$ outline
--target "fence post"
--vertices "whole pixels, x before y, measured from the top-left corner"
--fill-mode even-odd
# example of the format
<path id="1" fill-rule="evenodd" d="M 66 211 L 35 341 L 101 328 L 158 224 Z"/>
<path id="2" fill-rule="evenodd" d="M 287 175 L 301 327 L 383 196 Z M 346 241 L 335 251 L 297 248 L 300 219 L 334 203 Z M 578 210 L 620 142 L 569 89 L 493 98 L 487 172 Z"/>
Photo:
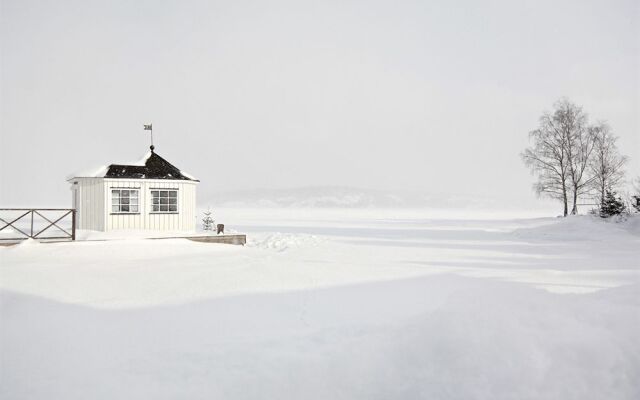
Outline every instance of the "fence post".
<path id="1" fill-rule="evenodd" d="M 72 238 L 71 236 L 72 241 L 75 241 L 76 237 L 76 209 L 73 209 L 72 212 Z"/>

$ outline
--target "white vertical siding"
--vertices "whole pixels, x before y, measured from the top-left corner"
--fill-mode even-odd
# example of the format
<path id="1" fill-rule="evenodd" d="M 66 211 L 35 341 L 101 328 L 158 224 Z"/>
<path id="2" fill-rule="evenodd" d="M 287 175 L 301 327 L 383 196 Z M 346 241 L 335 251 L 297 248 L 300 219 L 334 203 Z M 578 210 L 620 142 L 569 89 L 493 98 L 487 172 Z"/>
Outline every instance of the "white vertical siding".
<path id="1" fill-rule="evenodd" d="M 78 229 L 86 229 L 104 231 L 123 229 L 140 229 L 174 231 L 194 231 L 196 227 L 196 189 L 198 182 L 190 181 L 176 181 L 160 179 L 116 179 L 94 178 L 75 178 L 70 181 L 78 184 L 73 186 L 77 192 L 77 216 Z M 111 214 L 111 188 L 137 188 L 139 192 L 139 214 Z M 178 212 L 170 214 L 153 213 L 151 206 L 151 189 L 178 189 Z"/>
<path id="2" fill-rule="evenodd" d="M 102 178 L 77 178 L 72 180 L 72 184 L 77 192 L 77 204 L 74 205 L 77 211 L 77 226 L 79 229 L 104 230 L 104 202 L 103 191 L 104 183 Z M 73 182 L 78 182 L 74 186 Z"/>
<path id="3" fill-rule="evenodd" d="M 194 231 L 196 227 L 196 187 L 199 182 L 189 181 L 130 179 L 80 178 L 74 178 L 71 182 L 77 191 L 78 204 L 76 205 L 78 229 L 84 229 L 105 231 L 123 229 L 138 229 L 176 231 Z M 139 190 L 139 214 L 111 214 L 111 188 L 135 188 Z M 169 214 L 165 213 L 153 213 L 151 206 L 151 189 L 178 189 L 178 212 Z"/>
<path id="4" fill-rule="evenodd" d="M 106 223 L 105 230 L 128 229 L 141 229 L 171 231 L 194 231 L 196 226 L 195 222 L 196 204 L 195 194 L 197 182 L 178 180 L 114 179 L 105 179 L 105 194 L 104 198 Z M 111 214 L 111 188 L 135 188 L 139 190 L 139 214 Z M 151 205 L 151 192 L 155 189 L 176 189 L 178 193 L 178 213 L 153 213 Z"/>

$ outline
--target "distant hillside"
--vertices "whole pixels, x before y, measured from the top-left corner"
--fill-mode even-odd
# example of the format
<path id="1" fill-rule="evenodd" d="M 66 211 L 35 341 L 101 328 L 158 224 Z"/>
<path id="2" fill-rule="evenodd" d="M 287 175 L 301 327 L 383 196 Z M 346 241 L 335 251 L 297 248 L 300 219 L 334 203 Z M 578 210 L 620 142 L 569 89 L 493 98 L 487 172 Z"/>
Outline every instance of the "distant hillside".
<path id="1" fill-rule="evenodd" d="M 481 196 L 450 194 L 433 194 L 414 192 L 401 192 L 339 187 L 306 187 L 308 188 L 251 190 L 220 193 L 205 201 L 200 204 L 222 207 L 270 207 L 274 208 L 283 207 L 308 208 L 442 208 L 515 209 L 548 207 L 549 203 L 537 200 L 533 194 L 530 199 L 497 199 L 486 196 Z"/>

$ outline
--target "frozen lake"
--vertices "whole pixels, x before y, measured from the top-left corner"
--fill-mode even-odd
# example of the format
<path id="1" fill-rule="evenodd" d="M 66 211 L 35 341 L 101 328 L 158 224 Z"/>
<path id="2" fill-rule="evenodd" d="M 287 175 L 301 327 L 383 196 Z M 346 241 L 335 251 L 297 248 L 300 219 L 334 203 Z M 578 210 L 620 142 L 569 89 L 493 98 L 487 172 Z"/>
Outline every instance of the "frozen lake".
<path id="1" fill-rule="evenodd" d="M 247 247 L 197 243 L 184 240 L 121 240 L 50 244 L 27 242 L 13 248 L 0 248 L 1 325 L 0 330 L 0 398 L 84 399 L 89 398 L 215 398 L 244 399 L 265 398 L 372 399 L 440 398 L 633 399 L 640 395 L 640 218 L 616 224 L 589 217 L 563 219 L 457 211 L 351 209 L 221 209 L 213 216 L 230 229 L 249 234 Z M 84 232 L 85 237 L 99 238 L 100 234 Z"/>

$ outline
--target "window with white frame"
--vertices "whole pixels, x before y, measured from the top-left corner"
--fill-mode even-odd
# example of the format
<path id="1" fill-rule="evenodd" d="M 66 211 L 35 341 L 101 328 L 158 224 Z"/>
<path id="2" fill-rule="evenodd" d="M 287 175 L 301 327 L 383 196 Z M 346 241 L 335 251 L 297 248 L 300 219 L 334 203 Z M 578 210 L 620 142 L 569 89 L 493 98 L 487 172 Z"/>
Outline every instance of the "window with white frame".
<path id="1" fill-rule="evenodd" d="M 111 213 L 139 213 L 139 189 L 111 189 L 112 205 Z"/>
<path id="2" fill-rule="evenodd" d="M 152 212 L 159 213 L 174 213 L 178 212 L 177 205 L 177 190 L 151 190 L 151 198 L 152 202 L 151 207 Z"/>

